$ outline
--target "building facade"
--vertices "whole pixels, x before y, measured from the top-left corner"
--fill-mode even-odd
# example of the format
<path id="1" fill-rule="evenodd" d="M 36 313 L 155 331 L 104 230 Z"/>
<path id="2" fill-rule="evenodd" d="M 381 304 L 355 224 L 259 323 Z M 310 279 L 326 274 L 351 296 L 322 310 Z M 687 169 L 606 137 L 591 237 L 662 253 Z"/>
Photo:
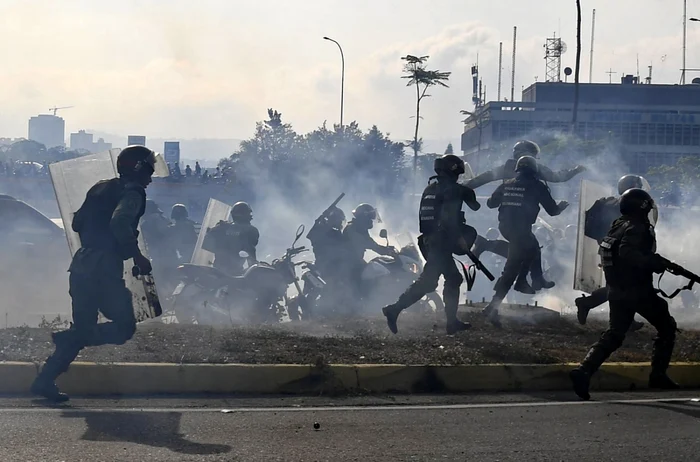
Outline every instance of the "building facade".
<path id="1" fill-rule="evenodd" d="M 576 134 L 583 140 L 609 140 L 620 153 L 629 171 L 643 174 L 651 167 L 674 163 L 683 156 L 700 155 L 700 85 L 670 85 L 640 84 L 630 76 L 625 76 L 620 84 L 580 84 L 576 128 Z M 518 139 L 550 136 L 554 133 L 569 133 L 572 127 L 572 110 L 575 86 L 571 83 L 548 82 L 534 84 L 523 91 L 522 102 L 490 102 L 466 120 L 461 143 L 462 150 L 470 164 L 478 170 L 484 170 L 498 156 L 501 160 L 509 155 L 508 148 Z"/>
<path id="2" fill-rule="evenodd" d="M 76 133 L 71 133 L 70 138 L 70 148 L 73 150 L 83 150 L 92 153 L 97 153 L 106 151 L 112 148 L 112 144 L 105 142 L 103 138 L 101 138 L 96 142 L 93 141 L 94 135 L 83 130 L 80 130 Z"/>
<path id="3" fill-rule="evenodd" d="M 61 147 L 65 146 L 65 122 L 63 118 L 53 115 L 48 115 L 44 114 L 29 118 L 28 133 L 28 139 L 34 141 L 44 144 L 47 149 L 55 147 Z"/>

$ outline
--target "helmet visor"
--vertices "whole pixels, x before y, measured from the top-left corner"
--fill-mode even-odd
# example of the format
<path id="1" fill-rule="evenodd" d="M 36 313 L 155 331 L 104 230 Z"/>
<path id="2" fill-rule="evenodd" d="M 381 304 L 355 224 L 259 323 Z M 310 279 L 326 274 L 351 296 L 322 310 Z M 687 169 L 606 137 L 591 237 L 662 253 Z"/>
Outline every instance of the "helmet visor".
<path id="1" fill-rule="evenodd" d="M 147 161 L 153 168 L 154 172 L 152 176 L 164 178 L 169 176 L 169 170 L 167 165 L 164 159 L 160 153 L 154 152 L 148 156 Z"/>

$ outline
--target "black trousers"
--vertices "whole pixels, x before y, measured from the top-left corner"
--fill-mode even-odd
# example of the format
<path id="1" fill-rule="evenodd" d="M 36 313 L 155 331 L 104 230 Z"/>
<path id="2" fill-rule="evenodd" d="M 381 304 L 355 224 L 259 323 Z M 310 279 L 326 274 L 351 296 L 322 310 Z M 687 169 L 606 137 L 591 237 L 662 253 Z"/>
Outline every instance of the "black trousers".
<path id="1" fill-rule="evenodd" d="M 426 263 L 420 276 L 399 298 L 394 306 L 399 311 L 406 309 L 437 288 L 440 276 L 444 277 L 443 299 L 445 307 L 446 318 L 448 323 L 457 321 L 457 316 L 460 288 L 463 278 L 453 258 L 453 251 L 459 247 L 470 249 L 476 236 L 474 229 L 464 225 L 461 236 L 445 236 L 437 235 L 424 237 L 424 256 Z"/>
<path id="2" fill-rule="evenodd" d="M 507 259 L 501 276 L 496 283 L 494 289 L 496 298 L 503 299 L 506 295 L 518 277 L 524 277 L 535 260 L 537 252 L 539 248 L 537 241 L 529 226 L 521 228 L 500 226 L 501 234 L 509 241 Z"/>
<path id="3" fill-rule="evenodd" d="M 475 255 L 478 257 L 485 251 L 491 252 L 504 258 L 508 257 L 509 244 L 508 241 L 502 240 L 488 240 L 478 235 L 477 240 L 477 247 L 478 251 Z M 538 279 L 543 278 L 542 260 L 541 249 L 539 243 L 535 237 L 536 247 L 536 252 L 529 268 L 526 268 L 521 276 L 522 278 L 526 277 L 528 272 L 530 273 L 532 279 Z"/>
<path id="4" fill-rule="evenodd" d="M 581 368 L 590 374 L 595 373 L 607 358 L 622 345 L 623 341 L 636 313 L 645 318 L 657 331 L 657 336 L 654 341 L 651 364 L 652 368 L 652 374 L 664 374 L 669 365 L 675 343 L 675 338 L 677 325 L 675 319 L 670 315 L 667 301 L 650 291 L 648 296 L 631 298 L 622 300 L 616 299 L 609 300 L 610 308 L 609 328 L 602 335 L 600 339 L 590 350 L 581 364 Z"/>
<path id="5" fill-rule="evenodd" d="M 72 310 L 73 324 L 69 330 L 56 334 L 56 350 L 47 360 L 41 374 L 44 379 L 54 380 L 61 374 L 66 371 L 82 349 L 88 346 L 98 346 L 108 344 L 122 345 L 132 337 L 136 329 L 136 321 L 134 316 L 131 292 L 125 286 L 125 281 L 119 277 L 107 276 L 98 271 L 92 273 L 80 272 L 71 272 L 69 277 L 70 293 L 72 300 Z M 102 313 L 110 322 L 98 323 L 98 312 Z"/>

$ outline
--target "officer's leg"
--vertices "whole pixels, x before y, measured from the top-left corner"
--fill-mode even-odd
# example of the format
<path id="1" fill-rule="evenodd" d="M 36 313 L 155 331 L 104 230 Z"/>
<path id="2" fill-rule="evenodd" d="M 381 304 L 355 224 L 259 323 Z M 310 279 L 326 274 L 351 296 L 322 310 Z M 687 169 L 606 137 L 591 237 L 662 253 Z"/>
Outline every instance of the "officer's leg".
<path id="1" fill-rule="evenodd" d="M 465 323 L 457 319 L 457 312 L 458 308 L 460 287 L 463 281 L 462 275 L 453 260 L 451 254 L 446 254 L 441 256 L 441 261 L 440 265 L 444 280 L 443 298 L 447 323 L 446 328 L 449 336 L 459 331 L 463 331 L 471 327 L 469 323 Z"/>
<path id="2" fill-rule="evenodd" d="M 508 252 L 508 242 L 504 240 L 488 240 L 481 236 L 476 236 L 475 242 L 472 251 L 477 258 L 484 252 L 490 252 L 498 255 L 504 258 L 507 258 Z"/>
<path id="3" fill-rule="evenodd" d="M 61 394 L 55 384 L 56 378 L 67 370 L 80 351 L 86 344 L 86 340 L 91 334 L 97 324 L 98 311 L 97 306 L 101 299 L 99 289 L 101 285 L 98 279 L 71 272 L 69 278 L 69 290 L 72 300 L 72 311 L 73 323 L 70 329 L 54 334 L 54 341 L 56 348 L 54 352 L 46 361 L 30 390 L 34 393 L 55 401 L 64 401 L 68 399 L 67 395 Z"/>
<path id="4" fill-rule="evenodd" d="M 488 317 L 489 321 L 497 327 L 500 327 L 500 320 L 498 314 L 498 308 L 507 294 L 519 274 L 523 264 L 527 257 L 527 247 L 524 236 L 520 234 L 514 233 L 510 230 L 503 229 L 502 232 L 505 231 L 504 237 L 509 238 L 509 247 L 508 256 L 501 275 L 494 287 L 495 294 L 482 313 Z"/>
<path id="5" fill-rule="evenodd" d="M 536 291 L 527 281 L 527 275 L 536 257 L 536 253 L 539 252 L 539 246 L 534 234 L 531 233 L 522 240 L 522 244 L 518 244 L 520 247 L 522 252 L 520 269 L 514 287 L 515 290 L 525 294 L 534 295 Z"/>
<path id="6" fill-rule="evenodd" d="M 400 312 L 417 302 L 427 294 L 434 291 L 437 287 L 439 278 L 442 271 L 440 254 L 435 250 L 430 250 L 426 256 L 426 263 L 421 274 L 399 298 L 397 302 L 382 309 L 383 314 L 387 317 L 387 322 L 391 331 L 397 334 L 397 327 L 396 323 Z M 457 288 L 457 298 L 459 295 L 459 285 Z M 447 299 L 444 303 L 447 304 Z"/>
<path id="7" fill-rule="evenodd" d="M 532 282 L 532 287 L 537 291 L 544 289 L 552 289 L 555 285 L 554 281 L 549 281 L 544 278 L 543 271 L 541 248 L 537 238 L 533 235 L 535 243 L 534 254 L 534 258 L 529 268 Z"/>
<path id="8" fill-rule="evenodd" d="M 575 303 L 577 307 L 577 318 L 580 324 L 585 325 L 589 311 L 607 302 L 608 298 L 608 288 L 604 286 L 598 289 L 594 290 L 590 296 L 583 296 L 575 299 Z"/>
<path id="9" fill-rule="evenodd" d="M 98 346 L 108 344 L 120 345 L 132 338 L 136 328 L 136 322 L 133 309 L 132 296 L 131 292 L 125 287 L 125 281 L 122 279 L 115 278 L 104 280 L 101 290 L 104 295 L 104 301 L 99 309 L 110 322 L 102 323 L 98 324 L 93 330 L 91 335 L 86 339 L 85 346 Z"/>
<path id="10" fill-rule="evenodd" d="M 657 329 L 657 336 L 654 341 L 651 365 L 652 369 L 648 385 L 652 388 L 673 389 L 678 388 L 678 385 L 667 376 L 666 372 L 670 362 L 674 347 L 677 327 L 675 319 L 670 315 L 667 301 L 655 295 L 637 307 L 637 312 L 646 319 Z"/>
<path id="11" fill-rule="evenodd" d="M 626 334 L 634 318 L 635 312 L 635 307 L 633 302 L 625 301 L 610 301 L 610 310 L 609 327 L 602 335 L 599 341 L 593 345 L 579 367 L 571 372 L 571 376 L 576 394 L 584 400 L 591 399 L 588 390 L 591 376 L 595 373 L 607 358 L 622 345 Z"/>

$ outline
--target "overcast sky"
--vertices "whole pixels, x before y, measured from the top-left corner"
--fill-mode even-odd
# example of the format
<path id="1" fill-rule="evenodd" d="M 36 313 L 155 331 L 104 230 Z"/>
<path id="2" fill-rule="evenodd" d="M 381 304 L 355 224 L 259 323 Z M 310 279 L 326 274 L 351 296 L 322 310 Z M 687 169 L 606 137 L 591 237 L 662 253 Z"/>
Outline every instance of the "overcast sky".
<path id="1" fill-rule="evenodd" d="M 414 94 L 400 78 L 403 54 L 430 55 L 429 67 L 452 72 L 449 89 L 436 88 L 424 105 L 423 138 L 457 140 L 462 130 L 459 110 L 472 108 L 470 67 L 478 58 L 489 101 L 496 98 L 498 43 L 504 42 L 503 96 L 509 96 L 513 26 L 517 24 L 516 100 L 523 86 L 545 78 L 544 43 L 546 36 L 561 35 L 569 48 L 562 65 L 573 67 L 575 58 L 575 0 L 301 0 L 0 0 L 0 136 L 26 137 L 28 118 L 53 106 L 76 106 L 60 113 L 66 120 L 68 132 L 84 127 L 119 134 L 138 133 L 151 137 L 188 138 L 247 138 L 271 106 L 299 131 L 311 130 L 326 120 L 337 123 L 339 111 L 340 59 L 337 46 L 321 39 L 326 34 L 342 43 L 346 60 L 345 121 L 357 120 L 363 128 L 376 124 L 399 140 L 412 136 Z M 653 63 L 655 83 L 678 83 L 681 64 L 682 0 L 583 0 L 582 81 L 588 82 L 591 10 L 597 9 L 594 67 L 594 81 L 607 82 L 610 67 L 617 82 L 622 73 L 636 73 L 638 55 L 642 78 Z M 688 23 L 688 67 L 700 68 L 700 22 Z M 700 0 L 688 0 L 688 16 L 700 16 Z"/>

